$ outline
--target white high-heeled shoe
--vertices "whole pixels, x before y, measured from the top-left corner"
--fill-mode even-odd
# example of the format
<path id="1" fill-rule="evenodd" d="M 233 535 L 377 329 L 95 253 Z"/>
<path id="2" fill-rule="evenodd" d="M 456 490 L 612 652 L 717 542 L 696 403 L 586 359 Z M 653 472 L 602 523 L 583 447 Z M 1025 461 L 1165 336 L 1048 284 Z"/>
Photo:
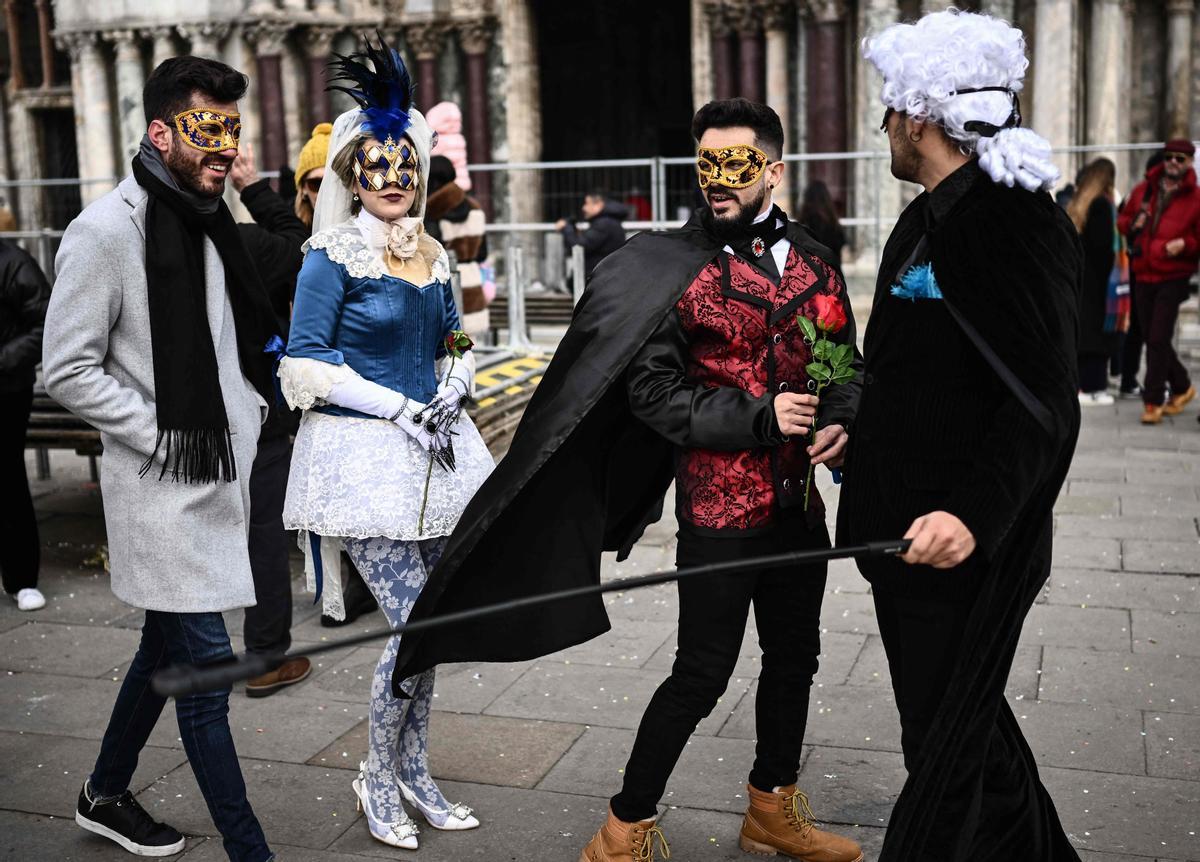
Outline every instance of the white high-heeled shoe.
<path id="1" fill-rule="evenodd" d="M 356 796 L 356 807 L 359 812 L 365 813 L 371 836 L 377 840 L 394 847 L 412 850 L 418 849 L 418 828 L 415 822 L 401 811 L 402 819 L 395 823 L 385 823 L 378 819 L 371 809 L 369 796 L 367 792 L 366 769 L 365 762 L 361 762 L 358 777 L 351 783 Z"/>
<path id="2" fill-rule="evenodd" d="M 460 804 L 454 804 L 448 809 L 438 809 L 424 804 L 402 781 L 396 780 L 402 794 L 407 802 L 419 812 L 433 828 L 445 831 L 463 831 L 477 828 L 481 822 L 474 816 L 470 807 Z"/>

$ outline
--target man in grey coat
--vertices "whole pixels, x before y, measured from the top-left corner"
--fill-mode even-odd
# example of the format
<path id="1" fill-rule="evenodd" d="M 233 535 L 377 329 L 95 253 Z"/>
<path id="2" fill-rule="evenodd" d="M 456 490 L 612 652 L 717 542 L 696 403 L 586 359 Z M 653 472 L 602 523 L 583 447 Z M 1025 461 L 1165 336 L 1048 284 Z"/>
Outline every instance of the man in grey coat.
<path id="1" fill-rule="evenodd" d="M 76 823 L 138 855 L 169 855 L 184 849 L 183 835 L 150 817 L 128 790 L 138 757 L 166 702 L 149 687 L 154 671 L 170 664 L 215 662 L 233 656 L 221 612 L 256 603 L 247 547 L 250 475 L 261 424 L 273 389 L 269 342 L 276 328 L 263 287 L 221 197 L 241 132 L 236 103 L 245 93 L 247 78 L 221 62 L 179 56 L 162 63 L 148 79 L 143 96 L 148 128 L 130 177 L 83 212 L 67 229 L 56 262 L 57 279 L 46 318 L 43 363 L 48 394 L 99 430 L 104 448 L 101 480 L 114 594 L 146 613 L 140 646 L 121 686 L 95 767 L 79 793 Z M 180 698 L 175 705 L 181 739 L 210 813 L 233 862 L 265 862 L 273 857 L 249 802 L 228 723 L 228 688 Z"/>

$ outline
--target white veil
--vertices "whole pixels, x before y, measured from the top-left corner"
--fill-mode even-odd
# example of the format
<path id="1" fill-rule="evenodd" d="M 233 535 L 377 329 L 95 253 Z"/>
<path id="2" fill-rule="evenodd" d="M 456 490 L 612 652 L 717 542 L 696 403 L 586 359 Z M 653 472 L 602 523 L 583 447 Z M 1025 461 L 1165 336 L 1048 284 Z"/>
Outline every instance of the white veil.
<path id="1" fill-rule="evenodd" d="M 343 183 L 333 169 L 334 158 L 360 133 L 365 114 L 358 107 L 342 113 L 334 122 L 325 167 L 325 180 L 322 184 L 314 211 L 313 226 L 314 234 L 346 222 L 351 216 L 352 189 Z M 414 108 L 408 112 L 411 122 L 406 134 L 412 141 L 417 152 L 420 177 L 416 196 L 409 216 L 424 219 L 432 142 L 432 132 L 423 115 Z"/>

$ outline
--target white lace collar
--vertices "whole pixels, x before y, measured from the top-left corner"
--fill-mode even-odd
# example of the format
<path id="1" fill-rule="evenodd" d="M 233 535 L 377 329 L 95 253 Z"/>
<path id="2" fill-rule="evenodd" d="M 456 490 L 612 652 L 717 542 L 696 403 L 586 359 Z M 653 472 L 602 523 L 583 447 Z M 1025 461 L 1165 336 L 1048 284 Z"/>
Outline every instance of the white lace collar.
<path id="1" fill-rule="evenodd" d="M 386 244 L 389 227 L 387 223 L 367 213 L 364 208 L 357 216 L 342 223 L 313 235 L 303 246 L 303 250 L 316 249 L 324 250 L 331 261 L 343 265 L 352 278 L 381 278 L 387 273 L 383 257 L 383 249 Z M 447 257 L 443 249 L 432 266 L 432 280 L 445 283 L 450 277 Z"/>

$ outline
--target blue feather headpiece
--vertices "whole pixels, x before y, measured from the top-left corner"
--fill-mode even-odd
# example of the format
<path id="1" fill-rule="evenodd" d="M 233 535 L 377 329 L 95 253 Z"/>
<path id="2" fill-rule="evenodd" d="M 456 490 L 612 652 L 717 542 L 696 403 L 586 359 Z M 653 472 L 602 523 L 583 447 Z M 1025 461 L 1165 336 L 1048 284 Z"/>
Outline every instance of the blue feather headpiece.
<path id="1" fill-rule="evenodd" d="M 410 113 L 413 107 L 414 85 L 405 64 L 398 51 L 387 45 L 381 33 L 377 32 L 379 43 L 377 48 L 367 39 L 364 51 L 345 55 L 335 54 L 329 65 L 331 81 L 352 81 L 352 86 L 330 85 L 328 89 L 344 92 L 356 101 L 365 115 L 362 131 L 383 142 L 388 136 L 398 143 L 413 122 Z"/>

